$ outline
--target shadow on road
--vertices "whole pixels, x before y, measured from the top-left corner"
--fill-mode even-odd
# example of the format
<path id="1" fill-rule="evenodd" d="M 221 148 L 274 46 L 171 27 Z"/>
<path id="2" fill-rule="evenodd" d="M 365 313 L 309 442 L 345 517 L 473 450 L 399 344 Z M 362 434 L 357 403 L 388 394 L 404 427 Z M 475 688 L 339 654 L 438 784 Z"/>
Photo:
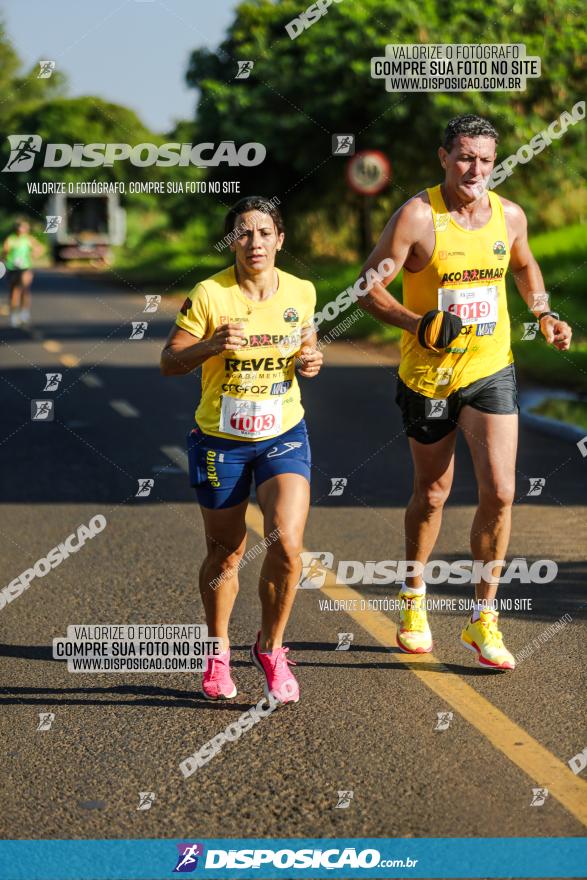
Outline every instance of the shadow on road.
<path id="1" fill-rule="evenodd" d="M 213 702 L 200 697 L 198 688 L 184 691 L 150 686 L 139 686 L 121 685 L 112 687 L 46 688 L 24 687 L 0 688 L 0 704 L 24 704 L 109 705 L 143 706 L 156 708 L 167 707 L 200 709 L 204 707 L 214 710 L 230 709 L 241 713 L 251 708 L 250 703 L 236 703 L 231 701 Z M 112 698 L 119 695 L 122 699 L 97 699 L 101 695 Z M 123 699 L 126 696 L 133 696 L 138 699 Z M 79 697 L 69 696 L 78 694 Z"/>
<path id="2" fill-rule="evenodd" d="M 249 707 L 234 703 L 216 703 L 194 696 L 190 696 L 190 692 L 155 687 L 119 685 L 111 687 L 79 688 L 0 688 L 0 703 L 35 703 L 44 701 L 34 697 L 55 693 L 58 702 L 73 703 L 86 703 L 92 700 L 62 698 L 67 694 L 108 695 L 129 695 L 173 698 L 173 706 L 207 706 L 245 710 Z M 391 658 L 400 653 L 398 648 L 388 649 L 384 647 L 355 645 L 352 650 L 352 655 L 383 654 L 389 658 L 388 662 L 350 661 L 348 651 L 334 663 L 321 660 L 300 660 L 295 663 L 301 668 L 341 668 L 371 670 L 375 669 L 407 671 L 416 670 L 456 674 L 476 677 L 495 674 L 495 671 L 459 664 L 447 664 L 417 659 L 396 661 Z M 57 663 L 66 661 L 54 660 L 51 647 L 45 646 L 31 646 L 1 643 L 0 656 Z M 332 643 L 289 642 L 292 651 L 307 651 L 332 654 Z M 250 668 L 252 662 L 236 659 L 233 655 L 232 666 L 236 668 Z M 170 705 L 171 702 L 151 699 L 143 705 Z M 233 651 L 248 650 L 248 646 L 232 646 Z M 124 701 L 116 700 L 100 701 L 116 704 Z M 132 700 L 133 705 L 141 702 Z"/>

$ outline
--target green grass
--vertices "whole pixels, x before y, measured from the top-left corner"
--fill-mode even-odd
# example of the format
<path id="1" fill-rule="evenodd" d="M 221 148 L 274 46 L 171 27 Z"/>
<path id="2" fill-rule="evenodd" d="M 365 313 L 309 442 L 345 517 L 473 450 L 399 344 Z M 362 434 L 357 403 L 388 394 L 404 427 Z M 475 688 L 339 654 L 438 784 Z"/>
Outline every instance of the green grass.
<path id="1" fill-rule="evenodd" d="M 179 233 L 169 228 L 169 218 L 162 212 L 154 210 L 147 212 L 128 211 L 127 239 L 124 246 L 114 250 L 114 265 L 117 275 L 142 288 L 155 290 L 163 294 L 189 291 L 199 281 L 221 270 L 227 263 L 226 253 L 221 254 L 208 244 L 208 230 L 203 219 L 195 218 Z"/>
<path id="2" fill-rule="evenodd" d="M 547 399 L 538 406 L 532 408 L 530 412 L 577 426 L 583 429 L 587 430 L 587 401 L 581 400 Z"/>
<path id="3" fill-rule="evenodd" d="M 512 345 L 519 372 L 533 382 L 545 386 L 587 390 L 587 316 L 585 312 L 585 278 L 587 274 L 587 232 L 583 226 L 576 225 L 542 234 L 531 239 L 531 247 L 541 267 L 552 306 L 575 329 L 571 352 L 558 352 L 539 335 L 533 341 L 522 341 L 523 324 L 533 320 L 509 275 L 507 281 L 508 302 L 512 323 Z M 137 285 L 164 293 L 188 292 L 197 282 L 229 265 L 231 256 L 228 250 L 218 254 L 209 243 L 209 235 L 203 221 L 196 219 L 179 235 L 167 229 L 165 215 L 153 215 L 146 225 L 143 218 L 129 218 L 129 236 L 126 246 L 118 250 L 115 267 L 118 274 Z M 284 270 L 313 281 L 317 290 L 317 311 L 321 309 L 357 279 L 361 265 L 328 258 L 317 259 L 306 253 L 295 255 L 286 251 L 278 263 Z M 400 340 L 399 328 L 383 326 L 365 313 L 346 332 L 346 338 L 366 338 L 382 343 Z M 322 336 L 346 315 L 342 313 L 333 321 L 323 321 L 320 332 Z M 388 289 L 401 301 L 401 279 L 396 279 Z M 347 314 L 356 310 L 356 306 L 348 310 Z"/>
<path id="4" fill-rule="evenodd" d="M 547 344 L 541 336 L 532 341 L 522 341 L 523 323 L 533 320 L 516 290 L 512 279 L 508 276 L 508 301 L 512 323 L 512 345 L 517 366 L 521 373 L 539 384 L 549 387 L 559 386 L 583 391 L 587 390 L 587 314 L 585 308 L 585 280 L 587 273 L 587 232 L 584 226 L 576 225 L 542 234 L 531 240 L 531 247 L 543 273 L 546 288 L 551 296 L 551 307 L 573 326 L 573 340 L 570 352 L 560 352 Z"/>

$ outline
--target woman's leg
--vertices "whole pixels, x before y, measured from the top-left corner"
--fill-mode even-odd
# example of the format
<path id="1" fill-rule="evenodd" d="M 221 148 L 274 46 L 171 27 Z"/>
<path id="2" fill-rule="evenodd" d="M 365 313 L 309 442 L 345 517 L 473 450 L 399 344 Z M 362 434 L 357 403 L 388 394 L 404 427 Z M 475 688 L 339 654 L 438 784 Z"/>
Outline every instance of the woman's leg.
<path id="1" fill-rule="evenodd" d="M 209 636 L 222 639 L 223 643 L 221 650 L 225 652 L 229 646 L 228 625 L 238 590 L 238 565 L 243 555 L 246 544 L 246 531 L 245 516 L 248 499 L 239 504 L 229 508 L 215 510 L 201 507 L 206 536 L 207 554 L 202 564 L 199 579 L 200 591 L 205 610 Z"/>
<path id="2" fill-rule="evenodd" d="M 258 648 L 263 652 L 270 652 L 282 646 L 285 628 L 291 611 L 301 571 L 301 553 L 303 545 L 303 533 L 309 510 L 310 496 L 310 486 L 306 478 L 296 473 L 283 473 L 267 479 L 257 487 L 257 498 L 264 517 L 264 535 L 269 542 L 260 575 L 259 592 L 262 608 L 262 622 Z"/>

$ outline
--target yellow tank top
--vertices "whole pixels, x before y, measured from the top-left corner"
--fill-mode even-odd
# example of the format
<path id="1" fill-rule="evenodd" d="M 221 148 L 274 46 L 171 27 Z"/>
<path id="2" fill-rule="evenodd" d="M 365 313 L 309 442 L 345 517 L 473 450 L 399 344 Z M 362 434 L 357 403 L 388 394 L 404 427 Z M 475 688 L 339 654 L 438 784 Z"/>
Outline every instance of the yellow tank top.
<path id="1" fill-rule="evenodd" d="M 258 441 L 278 436 L 296 425 L 305 416 L 295 370 L 295 357 L 300 346 L 300 327 L 311 322 L 315 310 L 316 292 L 312 283 L 278 269 L 279 287 L 274 296 L 264 302 L 253 302 L 242 293 L 236 280 L 234 265 L 199 283 L 186 299 L 176 319 L 178 326 L 200 339 L 210 338 L 216 327 L 229 321 L 244 323 L 246 348 L 214 355 L 206 360 L 202 367 L 202 396 L 194 417 L 204 434 L 241 441 Z M 285 344 L 289 340 L 295 340 L 297 345 Z"/>
<path id="2" fill-rule="evenodd" d="M 447 211 L 439 186 L 427 189 L 431 206 L 436 238 L 434 251 L 427 266 L 418 272 L 403 271 L 403 304 L 409 309 L 421 315 L 432 309 L 443 309 L 459 315 L 464 325 L 459 337 L 443 352 L 435 353 L 420 347 L 416 336 L 406 331 L 402 333 L 399 375 L 405 384 L 413 390 L 432 398 L 444 398 L 456 391 L 507 366 L 513 359 L 510 344 L 510 323 L 507 305 L 505 278 L 510 256 L 507 231 L 502 204 L 496 193 L 488 191 L 492 212 L 490 221 L 482 228 L 471 230 L 463 229 Z"/>

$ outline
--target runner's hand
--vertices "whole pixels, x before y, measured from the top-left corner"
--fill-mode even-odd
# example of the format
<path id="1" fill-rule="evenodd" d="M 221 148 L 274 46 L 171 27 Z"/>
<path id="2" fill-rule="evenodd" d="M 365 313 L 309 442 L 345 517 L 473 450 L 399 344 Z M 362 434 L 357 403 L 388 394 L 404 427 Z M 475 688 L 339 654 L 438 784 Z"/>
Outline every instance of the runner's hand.
<path id="1" fill-rule="evenodd" d="M 239 322 L 229 322 L 218 326 L 209 340 L 210 347 L 214 353 L 218 353 L 228 350 L 237 350 L 245 347 L 244 325 Z"/>
<path id="2" fill-rule="evenodd" d="M 565 322 L 550 316 L 547 316 L 540 321 L 540 329 L 548 344 L 553 344 L 558 350 L 565 351 L 570 348 L 572 333 L 571 327 Z"/>
<path id="3" fill-rule="evenodd" d="M 299 356 L 297 360 L 299 374 L 306 378 L 312 378 L 318 374 L 322 366 L 323 360 L 323 356 L 322 352 L 312 348 L 302 348 Z"/>

